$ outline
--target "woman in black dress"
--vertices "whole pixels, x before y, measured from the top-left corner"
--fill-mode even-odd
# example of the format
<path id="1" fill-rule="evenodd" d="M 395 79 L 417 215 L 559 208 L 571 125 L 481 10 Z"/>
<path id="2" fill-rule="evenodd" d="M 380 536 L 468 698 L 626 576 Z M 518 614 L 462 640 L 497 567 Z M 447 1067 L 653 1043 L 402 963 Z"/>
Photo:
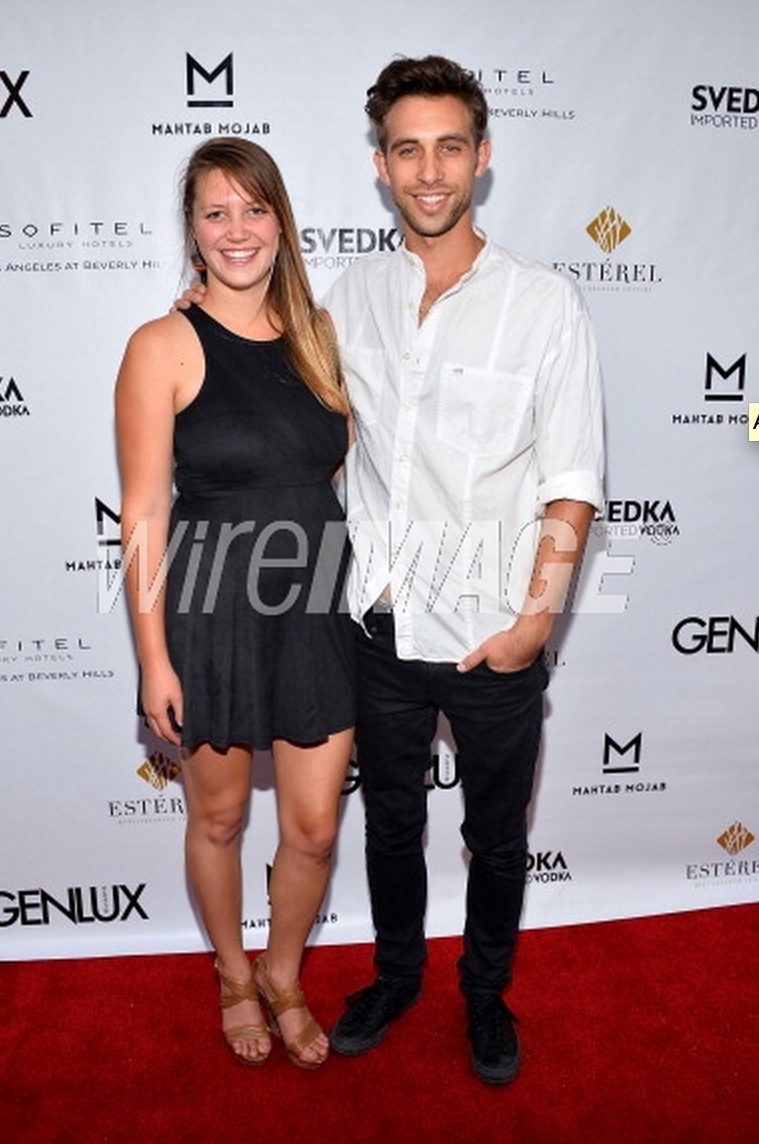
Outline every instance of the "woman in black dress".
<path id="1" fill-rule="evenodd" d="M 189 253 L 202 264 L 207 288 L 201 305 L 157 319 L 138 329 L 128 343 L 116 387 L 117 426 L 123 489 L 122 528 L 130 606 L 141 675 L 141 710 L 154 733 L 181 747 L 188 807 L 186 857 L 189 879 L 218 961 L 224 1036 L 243 1063 L 262 1064 L 271 1050 L 270 1031 L 281 1035 L 292 1061 L 303 1068 L 317 1068 L 327 1056 L 328 1040 L 307 1009 L 297 981 L 303 948 L 326 889 L 340 797 L 352 744 L 353 705 L 350 620 L 339 607 L 345 563 L 345 529 L 332 481 L 347 448 L 348 410 L 331 323 L 312 300 L 289 200 L 278 169 L 266 151 L 243 139 L 217 139 L 202 144 L 189 160 L 184 182 L 184 212 Z M 251 965 L 241 942 L 241 837 L 250 795 L 253 752 L 271 749 L 281 836 L 270 879 L 271 921 L 267 951 Z"/>

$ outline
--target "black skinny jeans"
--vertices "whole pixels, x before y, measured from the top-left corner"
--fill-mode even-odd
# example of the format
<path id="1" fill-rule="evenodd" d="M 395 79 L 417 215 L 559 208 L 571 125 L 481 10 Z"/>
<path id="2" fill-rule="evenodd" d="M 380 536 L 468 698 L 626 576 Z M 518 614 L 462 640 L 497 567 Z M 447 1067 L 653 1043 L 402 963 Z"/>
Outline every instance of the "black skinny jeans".
<path id="1" fill-rule="evenodd" d="M 530 668 L 514 673 L 495 673 L 483 663 L 468 673 L 458 673 L 454 664 L 401 660 L 396 656 L 392 614 L 368 613 L 364 620 L 372 639 L 357 627 L 358 693 L 357 751 L 366 809 L 366 859 L 376 943 L 375 961 L 379 974 L 419 979 L 426 960 L 424 925 L 427 897 L 427 878 L 423 839 L 427 816 L 425 775 L 431 764 L 431 747 L 440 711 L 448 718 L 456 744 L 458 769 L 464 794 L 465 816 L 460 832 L 471 855 L 468 875 L 464 951 L 459 963 L 462 990 L 467 996 L 500 993 L 509 982 L 524 894 L 527 854 L 526 812 L 530 800 L 543 720 L 543 693 L 548 675 L 541 655 Z"/>

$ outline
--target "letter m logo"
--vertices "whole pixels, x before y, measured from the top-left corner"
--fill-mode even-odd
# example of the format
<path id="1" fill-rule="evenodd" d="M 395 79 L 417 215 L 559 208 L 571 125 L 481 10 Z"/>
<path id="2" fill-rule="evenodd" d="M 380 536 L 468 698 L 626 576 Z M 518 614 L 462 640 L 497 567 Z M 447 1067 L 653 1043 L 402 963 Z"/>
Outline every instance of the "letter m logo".
<path id="1" fill-rule="evenodd" d="M 213 71 L 208 71 L 187 52 L 186 57 L 186 75 L 187 107 L 233 107 L 232 95 L 234 90 L 233 79 L 233 56 L 231 52 Z M 215 98 L 199 99 L 192 98 L 195 94 L 196 76 L 201 77 L 210 86 L 220 76 L 224 77 L 225 94 L 230 98 L 222 99 Z"/>
<path id="2" fill-rule="evenodd" d="M 725 369 L 720 364 L 711 354 L 707 353 L 706 363 L 705 396 L 705 401 L 742 401 L 744 392 L 746 372 L 746 353 L 740 357 L 729 367 Z M 714 383 L 715 375 L 719 376 L 723 383 L 735 374 L 735 388 L 728 390 L 719 388 L 719 383 L 715 392 Z"/>
<path id="3" fill-rule="evenodd" d="M 605 734 L 604 739 L 603 772 L 609 774 L 632 773 L 639 771 L 642 746 L 642 733 L 639 733 L 624 746 L 619 745 L 610 735 Z M 631 756 L 627 761 L 622 758 L 631 752 Z"/>
<path id="4" fill-rule="evenodd" d="M 98 546 L 106 546 L 121 547 L 120 530 L 120 515 L 95 496 L 95 510 L 98 542 Z"/>

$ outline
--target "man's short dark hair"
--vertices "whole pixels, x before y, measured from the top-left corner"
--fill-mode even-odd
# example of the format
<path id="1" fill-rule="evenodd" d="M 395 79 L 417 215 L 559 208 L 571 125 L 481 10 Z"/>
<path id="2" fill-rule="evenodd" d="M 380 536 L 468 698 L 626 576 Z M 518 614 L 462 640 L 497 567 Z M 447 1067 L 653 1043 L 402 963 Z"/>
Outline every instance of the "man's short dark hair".
<path id="1" fill-rule="evenodd" d="M 383 152 L 386 148 L 385 120 L 390 109 L 397 100 L 409 95 L 436 96 L 452 95 L 460 99 L 470 111 L 476 146 L 480 143 L 486 132 L 488 120 L 488 107 L 481 84 L 472 72 L 442 56 L 430 55 L 420 59 L 400 58 L 394 60 L 384 68 L 373 85 L 368 89 L 365 110 L 376 130 L 378 146 Z"/>

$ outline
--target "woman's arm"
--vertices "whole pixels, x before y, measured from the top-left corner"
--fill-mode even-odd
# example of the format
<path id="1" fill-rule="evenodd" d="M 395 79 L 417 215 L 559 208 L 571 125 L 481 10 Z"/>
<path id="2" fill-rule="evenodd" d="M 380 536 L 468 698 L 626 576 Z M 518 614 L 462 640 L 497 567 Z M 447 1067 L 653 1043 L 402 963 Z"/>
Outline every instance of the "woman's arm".
<path id="1" fill-rule="evenodd" d="M 122 483 L 121 525 L 128 600 L 142 677 L 142 702 L 150 729 L 171 743 L 180 742 L 176 727 L 183 719 L 183 691 L 168 654 L 164 628 L 165 562 L 172 495 L 173 437 L 183 330 L 176 323 L 188 324 L 178 315 L 172 315 L 137 329 L 127 346 L 116 383 L 116 425 Z"/>

